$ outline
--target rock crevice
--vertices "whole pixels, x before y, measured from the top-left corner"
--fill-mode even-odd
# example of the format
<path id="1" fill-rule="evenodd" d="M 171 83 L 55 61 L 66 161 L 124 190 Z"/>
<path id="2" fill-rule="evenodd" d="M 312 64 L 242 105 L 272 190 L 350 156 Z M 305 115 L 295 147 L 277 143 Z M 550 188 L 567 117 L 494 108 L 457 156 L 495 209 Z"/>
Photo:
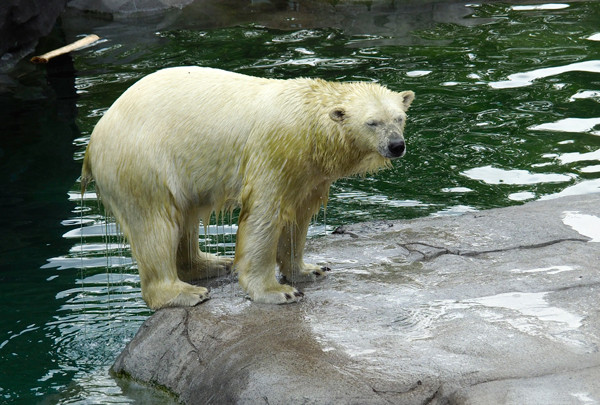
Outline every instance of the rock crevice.
<path id="1" fill-rule="evenodd" d="M 494 249 L 480 250 L 471 250 L 455 249 L 441 246 L 437 246 L 422 242 L 415 242 L 399 243 L 398 246 L 407 250 L 413 261 L 425 261 L 432 260 L 444 254 L 469 257 L 474 257 L 487 254 L 503 252 L 508 252 L 514 250 L 536 249 L 566 242 L 581 242 L 586 243 L 590 239 L 578 238 L 562 238 L 528 245 L 522 245 L 512 246 Z M 415 259 L 413 255 L 421 255 L 422 259 Z"/>

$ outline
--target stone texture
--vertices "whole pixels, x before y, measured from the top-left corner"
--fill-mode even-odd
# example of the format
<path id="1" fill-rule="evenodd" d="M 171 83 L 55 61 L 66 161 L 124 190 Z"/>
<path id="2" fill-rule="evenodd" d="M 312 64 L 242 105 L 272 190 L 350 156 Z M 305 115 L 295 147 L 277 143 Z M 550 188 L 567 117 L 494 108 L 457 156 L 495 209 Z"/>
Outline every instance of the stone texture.
<path id="1" fill-rule="evenodd" d="M 0 72 L 7 71 L 24 56 L 33 51 L 39 38 L 48 35 L 52 29 L 59 15 L 66 5 L 67 0 L 1 0 L 0 5 Z"/>
<path id="2" fill-rule="evenodd" d="M 182 8 L 195 0 L 69 0 L 69 7 L 80 10 L 113 14 L 143 14 L 161 11 L 171 8 Z"/>
<path id="3" fill-rule="evenodd" d="M 307 295 L 302 303 L 284 306 L 267 306 L 249 302 L 236 284 L 221 280 L 212 287 L 212 300 L 193 308 L 160 310 L 148 319 L 114 364 L 113 370 L 119 375 L 168 388 L 184 403 L 263 403 L 366 404 L 391 403 L 414 404 L 551 403 L 574 404 L 600 402 L 600 314 L 598 310 L 600 243 L 590 241 L 600 232 L 600 227 L 588 226 L 600 220 L 600 194 L 529 203 L 519 207 L 490 210 L 458 216 L 362 224 L 344 227 L 334 234 L 309 240 L 308 260 L 333 267 L 328 280 L 299 286 Z"/>

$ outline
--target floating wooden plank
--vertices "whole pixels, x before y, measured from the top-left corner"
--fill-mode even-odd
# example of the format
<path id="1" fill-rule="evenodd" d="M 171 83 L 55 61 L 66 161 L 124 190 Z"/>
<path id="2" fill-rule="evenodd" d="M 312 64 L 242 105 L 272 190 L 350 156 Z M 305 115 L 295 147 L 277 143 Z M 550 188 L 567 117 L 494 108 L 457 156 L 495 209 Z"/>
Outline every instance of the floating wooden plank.
<path id="1" fill-rule="evenodd" d="M 91 44 L 95 42 L 100 39 L 98 35 L 93 34 L 85 37 L 72 43 L 39 56 L 35 56 L 31 58 L 31 62 L 38 64 L 47 63 L 51 59 L 58 56 L 65 54 Z"/>

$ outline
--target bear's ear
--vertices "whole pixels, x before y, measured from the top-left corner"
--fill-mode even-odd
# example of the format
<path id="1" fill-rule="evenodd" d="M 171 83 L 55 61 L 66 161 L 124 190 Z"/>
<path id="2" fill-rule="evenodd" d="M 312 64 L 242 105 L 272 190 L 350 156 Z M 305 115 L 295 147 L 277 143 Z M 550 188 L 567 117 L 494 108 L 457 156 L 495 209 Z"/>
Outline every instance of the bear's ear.
<path id="1" fill-rule="evenodd" d="M 408 110 L 415 97 L 415 93 L 412 91 L 404 91 L 400 93 L 399 93 L 401 97 L 402 102 L 404 111 Z"/>
<path id="2" fill-rule="evenodd" d="M 345 120 L 346 116 L 346 111 L 342 108 L 338 107 L 330 111 L 329 115 L 331 119 L 337 122 L 341 122 Z"/>

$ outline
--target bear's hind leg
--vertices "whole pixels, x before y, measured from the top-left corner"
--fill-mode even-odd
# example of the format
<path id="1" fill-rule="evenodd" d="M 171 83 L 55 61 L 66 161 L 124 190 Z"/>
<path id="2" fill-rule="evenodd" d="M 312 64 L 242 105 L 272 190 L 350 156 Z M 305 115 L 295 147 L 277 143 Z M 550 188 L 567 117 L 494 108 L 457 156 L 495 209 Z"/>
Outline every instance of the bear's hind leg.
<path id="1" fill-rule="evenodd" d="M 208 299 L 208 292 L 206 288 L 189 284 L 180 280 L 177 273 L 176 259 L 178 244 L 181 237 L 181 232 L 177 222 L 158 213 L 150 212 L 144 212 L 138 219 L 135 225 L 129 227 L 129 237 L 133 254 L 137 261 L 143 297 L 149 307 L 153 309 L 178 306 L 194 306 Z"/>
<path id="2" fill-rule="evenodd" d="M 199 247 L 199 223 L 200 213 L 189 214 L 184 220 L 183 231 L 177 250 L 177 267 L 179 278 L 184 281 L 193 281 L 222 276 L 230 273 L 233 263 L 233 258 L 218 256 L 213 254 L 202 252 Z"/>

